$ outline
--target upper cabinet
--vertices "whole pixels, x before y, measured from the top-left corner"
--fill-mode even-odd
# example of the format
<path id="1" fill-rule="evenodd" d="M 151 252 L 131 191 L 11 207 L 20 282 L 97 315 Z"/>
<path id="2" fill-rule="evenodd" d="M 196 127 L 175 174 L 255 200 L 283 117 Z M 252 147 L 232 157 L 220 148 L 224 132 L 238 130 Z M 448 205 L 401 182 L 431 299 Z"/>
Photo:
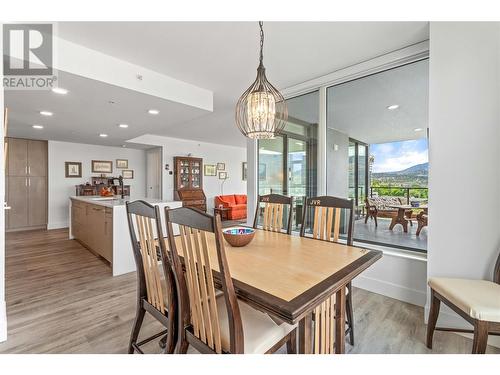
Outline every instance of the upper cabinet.
<path id="1" fill-rule="evenodd" d="M 7 151 L 7 175 L 10 176 L 26 177 L 33 176 L 43 177 L 47 176 L 47 142 L 45 141 L 32 140 L 13 138 L 7 138 L 7 142 L 8 146 Z"/>
<path id="2" fill-rule="evenodd" d="M 24 139 L 8 138 L 7 141 L 7 164 L 8 166 L 7 171 L 7 175 L 12 176 L 21 176 L 23 177 L 28 175 L 28 140 Z"/>

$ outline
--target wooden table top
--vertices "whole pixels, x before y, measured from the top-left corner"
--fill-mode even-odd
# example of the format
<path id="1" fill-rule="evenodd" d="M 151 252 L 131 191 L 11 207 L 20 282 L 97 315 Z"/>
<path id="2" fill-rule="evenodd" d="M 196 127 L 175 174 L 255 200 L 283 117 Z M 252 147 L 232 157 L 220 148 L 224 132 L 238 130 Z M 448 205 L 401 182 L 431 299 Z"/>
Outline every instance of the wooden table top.
<path id="1" fill-rule="evenodd" d="M 244 247 L 235 248 L 225 242 L 226 255 L 236 291 L 239 297 L 272 313 L 287 321 L 294 323 L 305 312 L 306 304 L 325 298 L 337 290 L 381 257 L 381 251 L 373 251 L 351 246 L 261 230 L 257 230 L 252 242 Z M 212 268 L 217 274 L 219 270 L 216 257 L 214 236 L 208 236 Z M 177 250 L 181 253 L 180 238 L 176 237 Z"/>
<path id="2" fill-rule="evenodd" d="M 416 207 L 415 207 L 411 205 L 390 205 L 391 208 L 404 209 L 427 209 L 428 207 L 427 205 L 423 205 Z"/>

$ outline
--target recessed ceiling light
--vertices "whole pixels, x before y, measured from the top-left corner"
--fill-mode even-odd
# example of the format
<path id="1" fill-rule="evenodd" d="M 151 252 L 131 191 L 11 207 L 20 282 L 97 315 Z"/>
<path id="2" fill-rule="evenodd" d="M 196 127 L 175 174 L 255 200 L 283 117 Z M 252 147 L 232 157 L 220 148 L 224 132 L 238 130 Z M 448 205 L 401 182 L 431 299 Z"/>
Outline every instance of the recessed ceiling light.
<path id="1" fill-rule="evenodd" d="M 391 105 L 386 108 L 389 110 L 394 110 L 399 108 L 399 105 L 395 104 Z"/>
<path id="2" fill-rule="evenodd" d="M 128 128 L 128 125 L 126 124 L 119 124 L 118 126 L 121 128 Z"/>
<path id="3" fill-rule="evenodd" d="M 65 89 L 60 87 L 54 87 L 56 88 L 52 88 L 52 92 L 55 92 L 53 93 L 64 95 L 68 93 L 68 90 Z"/>
<path id="4" fill-rule="evenodd" d="M 417 132 L 423 131 L 423 129 L 421 128 L 415 128 L 414 131 Z"/>
<path id="5" fill-rule="evenodd" d="M 40 111 L 40 114 L 44 116 L 52 116 L 53 114 L 52 112 L 43 110 L 44 111 Z"/>
<path id="6" fill-rule="evenodd" d="M 107 137 L 108 135 L 104 133 L 99 134 L 100 137 Z"/>
<path id="7" fill-rule="evenodd" d="M 150 109 L 149 111 L 148 109 L 148 113 L 152 115 L 156 115 L 159 114 L 159 110 L 154 109 Z"/>
<path id="8" fill-rule="evenodd" d="M 31 126 L 35 129 L 42 129 L 45 127 L 42 125 L 34 124 L 36 125 Z"/>
<path id="9" fill-rule="evenodd" d="M 127 146 L 124 144 L 121 146 L 124 148 Z"/>

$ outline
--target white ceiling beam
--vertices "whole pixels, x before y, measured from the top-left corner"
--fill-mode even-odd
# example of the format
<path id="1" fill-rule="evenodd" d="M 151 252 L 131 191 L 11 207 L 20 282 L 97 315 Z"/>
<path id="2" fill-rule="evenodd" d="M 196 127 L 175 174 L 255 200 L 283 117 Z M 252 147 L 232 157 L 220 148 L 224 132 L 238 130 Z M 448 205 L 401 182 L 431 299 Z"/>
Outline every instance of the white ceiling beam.
<path id="1" fill-rule="evenodd" d="M 213 92 L 156 72 L 138 65 L 127 62 L 114 57 L 79 45 L 54 36 L 54 68 L 74 74 L 150 95 L 171 101 L 213 112 Z"/>

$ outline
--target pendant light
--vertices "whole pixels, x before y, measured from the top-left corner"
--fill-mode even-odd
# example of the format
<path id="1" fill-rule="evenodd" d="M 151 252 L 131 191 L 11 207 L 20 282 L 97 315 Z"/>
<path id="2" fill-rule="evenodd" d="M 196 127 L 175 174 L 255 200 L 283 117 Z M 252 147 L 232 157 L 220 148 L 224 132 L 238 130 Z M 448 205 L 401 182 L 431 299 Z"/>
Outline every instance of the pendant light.
<path id="1" fill-rule="evenodd" d="M 288 116 L 286 103 L 284 98 L 280 92 L 267 80 L 263 63 L 263 45 L 264 41 L 263 22 L 259 21 L 260 33 L 260 61 L 257 70 L 257 77 L 253 84 L 242 94 L 237 103 L 235 117 L 236 123 L 241 132 L 247 137 L 253 139 L 272 139 L 283 130 Z"/>

